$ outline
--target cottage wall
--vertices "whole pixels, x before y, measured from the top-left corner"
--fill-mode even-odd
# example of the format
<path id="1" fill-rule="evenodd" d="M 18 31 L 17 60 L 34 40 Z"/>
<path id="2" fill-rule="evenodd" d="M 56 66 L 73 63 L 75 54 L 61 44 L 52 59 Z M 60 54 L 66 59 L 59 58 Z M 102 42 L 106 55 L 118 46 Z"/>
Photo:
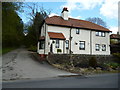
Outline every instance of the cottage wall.
<path id="1" fill-rule="evenodd" d="M 100 55 L 98 54 L 106 55 L 110 55 L 110 46 L 109 33 L 107 33 L 106 31 L 105 36 L 106 37 L 96 36 L 96 31 L 87 30 L 83 29 L 80 29 L 80 33 L 78 34 L 76 34 L 76 28 L 72 28 L 71 31 L 71 38 L 72 36 L 71 45 L 71 50 L 73 53 L 74 54 L 87 54 Z M 70 35 L 70 28 L 66 27 L 64 27 L 54 26 L 48 25 L 48 32 L 55 32 L 59 33 L 59 32 L 64 34 L 64 35 L 67 41 L 68 39 L 69 41 Z M 85 50 L 79 50 L 79 42 L 81 41 L 85 41 Z M 100 44 L 100 51 L 96 51 L 95 43 L 96 44 Z M 64 53 L 69 53 L 69 49 L 68 51 L 67 49 L 63 47 L 65 45 L 61 45 L 61 50 L 62 48 L 66 49 L 64 51 Z M 102 51 L 102 44 L 105 44 L 106 46 L 106 51 Z M 56 54 L 56 49 L 54 45 L 54 50 Z M 70 48 L 70 44 L 69 42 L 69 46 Z M 60 44 L 62 44 L 61 42 Z"/>
<path id="2" fill-rule="evenodd" d="M 110 40 L 109 33 L 107 32 L 105 33 L 105 37 L 96 36 L 95 32 L 96 33 L 95 31 L 92 31 L 92 54 L 96 55 L 97 54 L 106 55 L 110 55 Z M 100 51 L 96 51 L 95 48 L 95 44 L 100 44 Z M 102 44 L 105 44 L 106 46 L 106 51 L 102 51 Z"/>
<path id="3" fill-rule="evenodd" d="M 100 55 L 98 54 L 103 55 L 110 55 L 110 48 L 109 44 L 110 46 L 109 33 L 107 32 L 105 33 L 105 37 L 97 36 L 96 35 L 96 31 L 82 29 L 78 29 L 80 30 L 80 33 L 78 34 L 76 34 L 76 28 L 72 28 L 71 31 L 71 38 L 72 36 L 71 44 L 71 48 L 72 54 L 85 54 Z M 70 48 L 70 28 L 68 27 L 64 27 L 56 26 L 48 25 L 44 23 L 41 30 L 41 35 L 39 36 L 45 36 L 45 50 L 43 49 L 39 49 L 39 46 L 40 42 L 38 42 L 38 47 L 37 49 L 39 50 L 37 50 L 39 54 L 48 54 L 50 51 L 50 45 L 53 44 L 53 53 L 57 53 L 57 50 L 58 48 L 55 47 L 56 43 L 56 40 L 53 40 L 49 38 L 48 32 L 64 33 L 62 34 L 65 36 L 66 40 L 69 40 L 69 49 L 66 49 L 65 40 L 60 40 L 60 45 L 59 50 L 60 49 L 63 51 L 60 53 L 69 54 Z M 85 41 L 85 50 L 80 50 L 79 47 L 79 42 L 81 41 Z M 96 51 L 95 43 L 96 44 L 100 44 L 100 51 Z M 106 46 L 106 51 L 102 51 L 102 44 L 105 44 Z M 55 41 L 54 42 L 54 43 L 51 42 Z"/>

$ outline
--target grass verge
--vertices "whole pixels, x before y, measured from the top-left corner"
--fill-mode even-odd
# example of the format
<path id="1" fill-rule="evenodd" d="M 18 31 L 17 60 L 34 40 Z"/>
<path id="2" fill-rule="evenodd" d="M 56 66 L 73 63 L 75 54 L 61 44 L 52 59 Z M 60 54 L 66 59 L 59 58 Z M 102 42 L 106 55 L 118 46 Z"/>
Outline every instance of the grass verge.
<path id="1" fill-rule="evenodd" d="M 6 48 L 2 48 L 1 52 L 0 50 L 0 55 L 2 52 L 2 55 L 7 53 L 17 48 L 15 47 L 8 47 Z"/>
<path id="2" fill-rule="evenodd" d="M 120 71 L 118 70 L 110 70 L 112 71 L 104 70 L 100 70 L 92 69 L 94 70 L 89 70 L 89 68 L 75 68 L 77 67 L 71 68 L 73 67 L 69 68 L 65 68 L 64 65 L 60 64 L 52 64 L 53 66 L 59 69 L 68 71 L 72 73 L 75 73 L 84 75 L 97 74 L 110 73 L 120 73 Z"/>

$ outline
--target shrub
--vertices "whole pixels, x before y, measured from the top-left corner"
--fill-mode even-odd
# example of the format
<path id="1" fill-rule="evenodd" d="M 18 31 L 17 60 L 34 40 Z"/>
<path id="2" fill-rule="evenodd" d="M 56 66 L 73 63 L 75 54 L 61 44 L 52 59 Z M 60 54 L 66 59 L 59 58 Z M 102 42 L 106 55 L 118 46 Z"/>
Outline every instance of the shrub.
<path id="1" fill-rule="evenodd" d="M 120 67 L 120 64 L 113 62 L 109 63 L 107 63 L 106 66 L 109 67 L 113 68 L 114 69 L 118 67 Z"/>
<path id="2" fill-rule="evenodd" d="M 91 57 L 89 60 L 89 66 L 96 68 L 97 65 L 97 61 L 95 57 Z"/>
<path id="3" fill-rule="evenodd" d="M 33 51 L 36 52 L 37 51 L 37 47 L 32 45 L 28 48 L 29 51 Z"/>
<path id="4" fill-rule="evenodd" d="M 120 53 L 114 53 L 112 54 L 120 59 Z"/>
<path id="5" fill-rule="evenodd" d="M 114 61 L 120 64 L 120 53 L 113 53 L 113 56 L 117 57 L 116 58 Z"/>
<path id="6" fill-rule="evenodd" d="M 62 51 L 61 49 L 57 49 L 57 53 L 59 52 L 63 52 Z"/>

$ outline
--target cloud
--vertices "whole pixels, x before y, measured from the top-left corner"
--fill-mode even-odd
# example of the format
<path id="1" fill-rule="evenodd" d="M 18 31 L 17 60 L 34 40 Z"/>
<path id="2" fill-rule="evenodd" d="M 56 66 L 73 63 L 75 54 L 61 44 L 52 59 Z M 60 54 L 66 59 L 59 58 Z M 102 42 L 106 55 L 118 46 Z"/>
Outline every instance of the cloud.
<path id="1" fill-rule="evenodd" d="M 67 0 L 67 3 L 61 6 L 61 8 L 65 7 L 69 7 L 67 8 L 71 11 L 72 10 L 80 9 L 81 10 L 87 9 L 87 10 L 95 8 L 97 5 L 101 5 L 102 4 L 104 0 Z"/>
<path id="2" fill-rule="evenodd" d="M 118 30 L 118 27 L 111 26 L 110 28 L 110 32 L 111 30 L 113 34 L 117 34 Z"/>
<path id="3" fill-rule="evenodd" d="M 56 16 L 61 16 L 55 13 L 51 13 L 49 16 L 49 17 Z M 74 17 L 69 15 L 70 18 L 81 19 L 83 17 L 79 16 Z"/>
<path id="4" fill-rule="evenodd" d="M 81 19 L 83 18 L 80 16 L 72 17 L 74 16 L 69 16 L 70 18 Z"/>
<path id="5" fill-rule="evenodd" d="M 55 13 L 52 13 L 48 16 L 50 17 L 55 16 L 59 16 L 59 15 Z"/>
<path id="6" fill-rule="evenodd" d="M 116 18 L 117 20 L 118 16 L 118 1 L 120 0 L 105 0 L 100 9 L 100 14 L 108 18 L 114 18 L 112 19 Z"/>
<path id="7" fill-rule="evenodd" d="M 120 0 L 67 0 L 67 3 L 66 3 L 59 8 L 68 7 L 69 11 L 71 12 L 73 10 L 88 10 L 93 9 L 97 6 L 100 6 L 100 10 L 99 10 L 101 15 L 102 15 L 108 18 L 117 18 L 118 16 L 118 1 Z"/>

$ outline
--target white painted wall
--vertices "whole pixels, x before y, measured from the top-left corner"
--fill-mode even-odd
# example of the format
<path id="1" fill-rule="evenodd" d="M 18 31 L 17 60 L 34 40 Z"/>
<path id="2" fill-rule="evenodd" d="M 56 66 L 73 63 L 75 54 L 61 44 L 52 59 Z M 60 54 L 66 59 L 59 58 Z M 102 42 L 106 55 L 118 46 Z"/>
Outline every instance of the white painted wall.
<path id="1" fill-rule="evenodd" d="M 76 28 L 72 28 L 71 33 L 72 38 L 73 36 L 71 43 L 71 49 L 73 52 L 73 54 L 90 54 L 90 49 L 89 51 L 90 45 L 90 43 L 89 45 L 90 41 L 88 37 L 90 37 L 90 32 L 91 31 L 87 30 L 80 29 L 80 34 L 76 34 Z M 67 41 L 68 40 L 69 40 L 70 35 L 69 37 L 70 33 L 70 28 L 64 27 L 52 26 L 48 26 L 48 31 L 51 32 L 59 32 L 63 33 Z M 86 46 L 85 50 L 79 50 L 79 45 L 79 41 L 85 41 L 85 48 Z M 67 49 L 65 47 L 65 53 L 67 53 Z M 76 41 L 78 44 L 76 46 L 75 43 Z M 69 46 L 70 48 L 70 43 Z"/>
<path id="2" fill-rule="evenodd" d="M 61 13 L 61 15 L 64 20 L 68 20 L 68 11 L 63 11 L 65 12 Z"/>
<path id="3" fill-rule="evenodd" d="M 72 38 L 73 36 L 71 43 L 71 49 L 74 55 L 75 54 L 91 54 L 90 47 L 90 30 L 80 29 L 80 34 L 76 34 L 76 28 L 72 28 L 71 33 Z M 105 37 L 96 36 L 96 31 L 92 31 L 92 39 L 91 37 L 92 43 L 92 54 L 96 55 L 100 54 L 101 55 L 110 55 L 110 42 L 109 33 L 106 32 L 105 35 Z M 69 40 L 70 34 L 70 28 L 66 27 L 62 27 L 56 26 L 46 25 L 46 36 L 45 39 L 46 37 L 45 42 L 45 54 L 49 54 L 47 53 L 50 52 L 50 46 L 53 40 L 50 40 L 50 39 L 47 32 L 50 32 L 63 33 L 64 37 L 65 35 L 66 40 Z M 100 45 L 105 44 L 106 46 L 106 51 L 101 51 L 103 50 L 97 51 L 95 49 L 95 44 L 102 44 Z M 64 40 L 60 40 L 60 48 L 58 48 L 62 50 L 62 54 L 63 52 L 63 48 L 65 49 L 64 52 L 65 53 L 69 53 L 69 50 L 67 51 L 66 47 L 63 47 L 65 43 L 65 41 Z M 79 45 L 79 41 L 85 41 L 85 50 L 79 50 Z M 56 53 L 57 53 L 57 48 L 55 46 L 56 43 L 54 43 L 53 46 L 53 52 Z M 44 36 L 45 34 L 45 29 L 42 28 L 41 35 L 42 36 Z M 43 50 L 39 50 L 38 48 L 38 52 L 39 54 L 43 53 Z M 78 43 L 76 46 L 75 43 L 75 42 Z M 42 25 L 45 27 L 45 24 Z M 70 48 L 70 44 L 69 42 L 69 46 Z M 56 41 L 55 39 L 54 41 Z"/>
<path id="4" fill-rule="evenodd" d="M 92 31 L 92 54 L 96 54 L 94 55 L 99 54 L 106 55 L 110 55 L 110 45 L 109 47 L 110 43 L 110 40 L 109 33 L 106 32 L 105 35 L 105 37 L 96 36 L 95 31 Z M 106 51 L 102 51 L 102 47 L 100 50 L 101 51 L 96 51 L 95 48 L 95 44 L 101 44 L 99 45 L 105 44 L 106 46 Z"/>
<path id="5" fill-rule="evenodd" d="M 61 53 L 58 54 L 63 54 L 65 52 L 62 52 L 65 50 L 63 50 L 64 40 L 59 40 L 59 48 L 56 48 L 56 41 L 55 39 L 51 39 L 50 42 L 50 46 L 52 44 L 53 46 L 53 52 L 56 53 L 57 53 L 57 49 L 61 49 L 62 51 Z M 55 43 L 51 43 L 54 41 Z M 50 52 L 50 51 L 49 50 L 49 52 Z"/>
<path id="6" fill-rule="evenodd" d="M 70 28 L 64 27 L 52 26 L 48 25 L 48 32 L 54 32 L 59 33 L 63 33 L 64 37 L 65 35 L 66 40 L 69 40 L 70 30 Z M 66 47 L 65 49 L 65 53 L 67 53 Z M 61 48 L 62 48 L 62 47 L 61 46 Z M 55 51 L 56 51 L 56 50 L 55 49 Z"/>
<path id="7" fill-rule="evenodd" d="M 48 25 L 44 23 L 41 29 L 41 35 L 39 36 L 45 36 L 45 52 L 44 49 L 39 49 L 39 46 L 40 42 L 38 42 L 38 45 L 37 48 L 38 46 L 37 51 L 39 54 L 48 54 L 48 53 L 50 49 L 48 44 L 50 41 L 47 31 L 48 29 Z"/>
<path id="8" fill-rule="evenodd" d="M 90 30 L 80 29 L 80 34 L 76 34 L 76 28 L 72 28 L 71 33 L 72 38 L 73 36 L 71 43 L 71 49 L 73 52 L 73 54 L 91 54 L 90 47 Z M 110 42 L 109 38 L 110 40 L 109 35 L 110 34 L 106 32 L 105 35 L 105 37 L 96 36 L 96 31 L 92 31 L 92 40 L 91 38 L 92 42 L 92 54 L 97 54 L 110 55 L 110 48 L 109 44 L 110 46 Z M 70 29 L 70 28 L 65 27 L 51 26 L 49 24 L 48 29 L 48 31 L 51 32 L 59 32 L 63 33 L 67 41 L 68 39 L 69 41 Z M 97 51 L 95 49 L 95 44 L 102 44 L 100 45 L 105 44 L 106 46 L 106 51 L 101 51 L 103 50 Z M 79 45 L 79 41 L 85 41 L 85 50 L 79 50 Z M 65 53 L 67 53 L 66 47 L 65 49 Z M 75 43 L 76 42 L 78 43 L 76 46 Z"/>
<path id="9" fill-rule="evenodd" d="M 76 28 L 72 29 L 72 30 L 71 34 L 72 32 L 71 36 L 73 37 L 72 40 L 72 48 L 73 54 L 90 54 L 90 37 L 89 39 L 90 35 L 90 31 L 88 30 L 83 29 L 79 29 L 80 31 L 80 33 L 78 34 L 76 34 Z M 85 50 L 79 50 L 79 42 L 81 41 L 85 41 Z M 75 45 L 75 43 L 76 41 L 77 45 Z"/>

